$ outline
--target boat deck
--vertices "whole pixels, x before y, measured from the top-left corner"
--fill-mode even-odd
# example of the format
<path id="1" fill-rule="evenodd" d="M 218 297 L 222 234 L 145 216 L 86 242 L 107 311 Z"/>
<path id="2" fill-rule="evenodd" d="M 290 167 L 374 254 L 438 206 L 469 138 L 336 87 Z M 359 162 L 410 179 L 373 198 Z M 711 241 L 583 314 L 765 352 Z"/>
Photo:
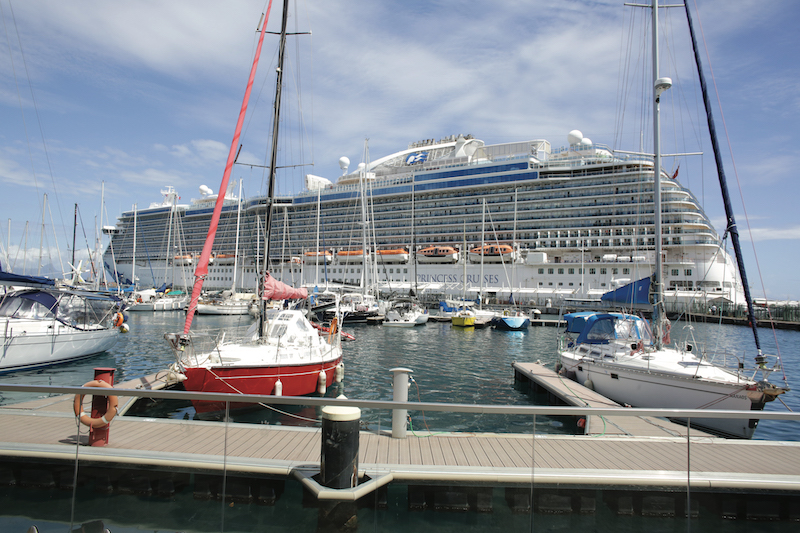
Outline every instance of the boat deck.
<path id="1" fill-rule="evenodd" d="M 606 417 L 604 430 L 591 421 L 587 435 L 467 433 L 414 433 L 403 439 L 395 439 L 385 432 L 360 432 L 359 469 L 372 477 L 390 474 L 394 480 L 408 482 L 517 484 L 528 485 L 532 482 L 566 486 L 681 487 L 691 486 L 709 490 L 800 490 L 800 442 L 737 441 L 714 438 L 693 430 L 689 439 L 683 427 L 637 417 Z M 230 474 L 288 476 L 296 469 L 319 470 L 321 452 L 321 430 L 317 428 L 145 418 L 120 415 L 112 423 L 107 447 L 75 446 L 88 442 L 87 428 L 78 425 L 72 413 L 72 396 L 56 396 L 28 402 L 0 407 L 3 434 L 0 438 L 0 459 L 38 461 L 84 461 L 125 467 L 174 468 L 190 471 L 226 471 Z M 126 383 L 116 388 L 159 388 L 152 378 Z M 608 400 L 597 398 L 589 400 L 608 407 Z M 741 460 L 748 457 L 768 457 L 768 461 Z"/>

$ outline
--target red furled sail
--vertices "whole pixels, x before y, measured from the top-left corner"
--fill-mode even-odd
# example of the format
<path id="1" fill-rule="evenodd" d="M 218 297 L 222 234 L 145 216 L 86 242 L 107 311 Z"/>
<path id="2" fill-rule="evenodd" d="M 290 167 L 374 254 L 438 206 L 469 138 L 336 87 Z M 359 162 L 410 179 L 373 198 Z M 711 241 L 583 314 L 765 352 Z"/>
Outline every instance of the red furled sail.
<path id="1" fill-rule="evenodd" d="M 304 288 L 294 288 L 273 278 L 267 271 L 264 276 L 262 299 L 267 300 L 304 299 L 308 297 L 308 291 Z"/>
<path id="2" fill-rule="evenodd" d="M 270 0 L 268 6 L 261 29 L 258 43 L 243 101 L 222 180 L 216 201 L 206 240 L 195 271 L 195 280 L 184 326 L 184 335 L 189 332 L 200 295 L 203 283 L 208 273 L 208 265 L 218 224 L 234 161 L 256 71 L 260 56 L 266 28 L 271 10 L 272 0 Z"/>

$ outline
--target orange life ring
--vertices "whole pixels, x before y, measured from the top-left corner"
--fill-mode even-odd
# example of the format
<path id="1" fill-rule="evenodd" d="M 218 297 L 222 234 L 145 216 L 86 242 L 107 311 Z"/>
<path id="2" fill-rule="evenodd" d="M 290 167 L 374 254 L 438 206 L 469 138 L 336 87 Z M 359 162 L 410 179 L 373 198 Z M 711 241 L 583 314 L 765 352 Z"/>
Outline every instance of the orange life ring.
<path id="1" fill-rule="evenodd" d="M 74 398 L 74 415 L 79 418 L 81 423 L 92 428 L 99 428 L 107 426 L 113 419 L 118 410 L 118 397 L 114 395 L 108 395 L 108 407 L 105 414 L 98 418 L 93 418 L 82 410 L 82 404 L 85 395 L 80 395 L 76 394 Z M 112 388 L 114 387 L 103 380 L 94 380 L 84 384 L 83 387 Z"/>
<path id="2" fill-rule="evenodd" d="M 114 327 L 119 327 L 123 324 L 124 320 L 124 318 L 123 314 L 118 312 L 114 316 L 113 323 Z"/>

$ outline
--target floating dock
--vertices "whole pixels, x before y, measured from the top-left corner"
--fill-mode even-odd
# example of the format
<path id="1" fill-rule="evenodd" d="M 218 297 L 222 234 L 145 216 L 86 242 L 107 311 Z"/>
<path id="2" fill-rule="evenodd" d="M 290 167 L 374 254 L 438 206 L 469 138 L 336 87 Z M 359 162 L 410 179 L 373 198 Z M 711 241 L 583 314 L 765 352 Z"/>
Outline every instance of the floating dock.
<path id="1" fill-rule="evenodd" d="M 546 392 L 550 397 L 550 405 L 567 405 L 579 407 L 625 409 L 623 406 L 576 382 L 560 375 L 539 363 L 520 363 L 516 362 L 512 364 L 516 382 L 528 383 L 535 390 Z M 685 437 L 689 434 L 694 437 L 714 437 L 710 434 L 696 429 L 689 430 L 684 426 L 664 419 L 651 416 L 605 416 L 589 415 L 584 420 L 585 435 L 591 436 L 614 435 L 622 435 L 634 437 Z"/>
<path id="2" fill-rule="evenodd" d="M 733 517 L 751 518 L 747 494 L 771 501 L 766 519 L 800 519 L 800 511 L 790 506 L 800 493 L 800 442 L 730 441 L 680 426 L 651 416 L 622 416 L 630 411 L 574 383 L 563 383 L 556 374 L 540 365 L 514 364 L 518 379 L 528 379 L 572 405 L 569 416 L 581 416 L 576 407 L 602 407 L 602 416 L 589 415 L 585 435 L 418 432 L 401 439 L 392 438 L 389 431 L 361 431 L 358 459 L 361 484 L 353 489 L 327 489 L 316 484 L 313 477 L 320 471 L 321 430 L 316 428 L 116 416 L 112 423 L 107 447 L 87 447 L 87 429 L 77 423 L 72 411 L 73 396 L 63 395 L 0 407 L 0 479 L 25 486 L 26 480 L 48 479 L 49 485 L 70 488 L 76 457 L 83 473 L 104 472 L 101 482 L 112 488 L 126 486 L 150 472 L 153 479 L 135 482 L 153 488 L 160 480 L 173 475 L 237 476 L 259 484 L 294 478 L 320 500 L 354 501 L 393 482 L 409 485 L 409 506 L 425 505 L 425 494 L 442 490 L 465 503 L 479 486 L 506 490 L 506 499 L 524 511 L 553 504 L 564 512 L 591 512 L 594 495 L 585 501 L 586 490 L 618 495 L 616 506 L 621 509 L 644 494 L 668 498 L 666 505 L 679 515 L 688 495 L 721 498 L 718 508 L 732 509 Z M 165 384 L 152 376 L 117 386 L 122 407 L 133 394 L 166 398 L 183 393 L 157 390 Z M 391 409 L 394 404 L 410 410 L 441 408 L 441 404 L 362 402 L 367 408 Z M 511 406 L 469 406 L 460 404 L 452 406 L 454 411 L 493 413 L 513 412 Z M 312 405 L 338 402 L 327 398 L 303 398 Z M 117 473 L 109 479 L 108 469 Z"/>

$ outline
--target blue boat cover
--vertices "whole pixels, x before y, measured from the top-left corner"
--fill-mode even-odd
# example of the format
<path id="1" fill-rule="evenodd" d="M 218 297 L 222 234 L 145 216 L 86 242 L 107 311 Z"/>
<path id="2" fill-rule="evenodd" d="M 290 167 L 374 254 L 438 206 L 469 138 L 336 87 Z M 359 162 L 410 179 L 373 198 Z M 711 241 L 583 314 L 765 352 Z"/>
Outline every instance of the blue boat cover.
<path id="1" fill-rule="evenodd" d="M 649 295 L 651 283 L 651 279 L 649 276 L 623 286 L 613 291 L 608 292 L 602 295 L 601 301 L 623 305 L 631 307 L 650 307 L 652 304 L 649 299 Z"/>
<path id="2" fill-rule="evenodd" d="M 26 276 L 3 271 L 1 264 L 0 267 L 0 283 L 12 285 L 23 285 L 27 286 L 38 285 L 46 285 L 51 286 L 55 285 L 55 281 L 46 277 L 36 276 Z"/>
<path id="3" fill-rule="evenodd" d="M 50 293 L 45 291 L 25 291 L 16 295 L 20 298 L 34 301 L 42 305 L 55 315 L 58 304 L 58 301 L 56 297 Z"/>
<path id="4" fill-rule="evenodd" d="M 566 314 L 565 313 L 564 318 L 567 322 L 567 326 L 566 331 L 570 333 L 582 333 L 588 319 L 597 314 L 597 312 L 589 311 L 584 311 L 582 312 L 578 312 Z"/>
<path id="5" fill-rule="evenodd" d="M 642 340 L 646 344 L 652 344 L 652 334 L 646 321 L 636 316 L 618 313 L 590 313 L 591 316 L 585 317 L 585 325 L 576 340 L 576 344 L 586 343 L 591 344 L 606 344 L 610 341 L 618 339 L 635 341 Z"/>

